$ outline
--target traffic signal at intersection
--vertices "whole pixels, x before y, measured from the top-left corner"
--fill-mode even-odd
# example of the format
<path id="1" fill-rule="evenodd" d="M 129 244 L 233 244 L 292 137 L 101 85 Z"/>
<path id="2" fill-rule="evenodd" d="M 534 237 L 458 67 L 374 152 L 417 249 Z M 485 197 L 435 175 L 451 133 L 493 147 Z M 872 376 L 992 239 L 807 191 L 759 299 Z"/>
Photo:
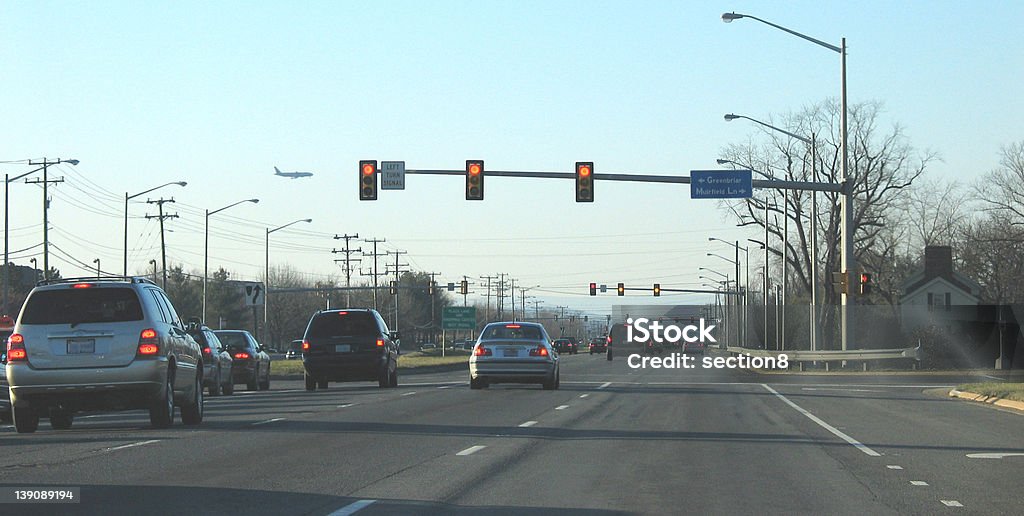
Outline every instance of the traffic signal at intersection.
<path id="1" fill-rule="evenodd" d="M 624 283 L 618 283 L 617 286 L 617 295 L 620 296 L 624 296 L 624 294 L 625 288 Z"/>
<path id="2" fill-rule="evenodd" d="M 661 287 L 659 283 L 655 283 L 653 286 L 653 295 L 656 297 L 660 297 L 661 293 Z"/>
<path id="3" fill-rule="evenodd" d="M 871 280 L 871 275 L 868 273 L 861 273 L 859 277 L 860 281 L 859 280 L 860 289 L 859 291 L 861 295 L 866 295 L 870 294 L 872 289 Z"/>
<path id="4" fill-rule="evenodd" d="M 466 200 L 484 200 L 484 160 L 466 160 Z"/>
<path id="5" fill-rule="evenodd" d="M 594 202 L 594 197 L 593 162 L 576 162 L 575 167 L 576 202 Z"/>
<path id="6" fill-rule="evenodd" d="M 359 177 L 360 184 L 359 196 L 360 200 L 376 200 L 378 187 L 377 174 L 377 160 L 361 160 L 359 163 Z"/>
<path id="7" fill-rule="evenodd" d="M 468 281 L 463 279 L 460 283 L 460 294 L 464 295 L 468 294 Z"/>
<path id="8" fill-rule="evenodd" d="M 593 282 L 589 284 L 589 295 L 592 296 L 596 296 L 597 290 L 597 284 Z"/>

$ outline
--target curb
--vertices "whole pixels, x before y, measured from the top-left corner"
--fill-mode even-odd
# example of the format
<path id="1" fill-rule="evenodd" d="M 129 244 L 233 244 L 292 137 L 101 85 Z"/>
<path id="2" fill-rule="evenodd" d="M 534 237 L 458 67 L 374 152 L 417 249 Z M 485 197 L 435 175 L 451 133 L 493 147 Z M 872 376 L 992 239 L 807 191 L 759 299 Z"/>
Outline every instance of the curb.
<path id="1" fill-rule="evenodd" d="M 1004 399 L 991 396 L 985 396 L 980 394 L 952 389 L 949 393 L 949 397 L 957 398 L 1012 409 L 1019 411 L 1024 412 L 1024 402 Z"/>

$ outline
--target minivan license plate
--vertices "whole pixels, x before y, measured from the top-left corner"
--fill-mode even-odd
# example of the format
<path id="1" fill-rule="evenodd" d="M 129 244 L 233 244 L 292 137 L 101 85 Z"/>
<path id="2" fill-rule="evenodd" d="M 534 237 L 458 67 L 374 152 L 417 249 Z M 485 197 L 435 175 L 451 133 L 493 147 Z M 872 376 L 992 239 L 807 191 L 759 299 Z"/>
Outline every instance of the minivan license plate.
<path id="1" fill-rule="evenodd" d="M 345 344 L 341 345 L 336 345 L 334 350 L 338 353 L 347 353 L 351 351 L 350 346 L 349 344 Z"/>
<path id="2" fill-rule="evenodd" d="M 67 354 L 90 354 L 95 352 L 95 339 L 69 339 L 67 342 Z"/>

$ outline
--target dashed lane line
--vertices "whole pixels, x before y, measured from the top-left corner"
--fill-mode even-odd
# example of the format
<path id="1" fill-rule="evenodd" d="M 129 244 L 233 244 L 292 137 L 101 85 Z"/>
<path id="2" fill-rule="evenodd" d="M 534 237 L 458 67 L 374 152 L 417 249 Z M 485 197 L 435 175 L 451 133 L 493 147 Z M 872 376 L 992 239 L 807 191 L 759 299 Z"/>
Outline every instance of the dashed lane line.
<path id="1" fill-rule="evenodd" d="M 376 500 L 365 499 L 363 500 L 359 500 L 336 510 L 327 516 L 349 516 L 364 508 L 369 506 L 376 502 Z"/>
<path id="2" fill-rule="evenodd" d="M 531 427 L 537 424 L 539 422 L 535 421 L 527 421 L 517 426 L 522 428 L 526 428 Z"/>
<path id="3" fill-rule="evenodd" d="M 487 447 L 486 446 L 480 445 L 476 445 L 461 451 L 456 454 L 458 456 L 466 456 L 471 455 Z"/>

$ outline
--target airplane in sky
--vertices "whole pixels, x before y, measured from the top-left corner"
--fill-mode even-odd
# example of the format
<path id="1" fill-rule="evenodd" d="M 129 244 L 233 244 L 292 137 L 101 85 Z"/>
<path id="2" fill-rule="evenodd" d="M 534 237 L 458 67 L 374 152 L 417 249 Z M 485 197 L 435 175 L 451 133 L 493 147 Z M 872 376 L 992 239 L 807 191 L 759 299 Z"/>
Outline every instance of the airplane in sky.
<path id="1" fill-rule="evenodd" d="M 312 173 L 308 172 L 281 172 L 275 165 L 275 175 L 277 176 L 288 177 L 293 179 L 298 178 L 305 177 L 309 177 L 313 175 Z"/>

